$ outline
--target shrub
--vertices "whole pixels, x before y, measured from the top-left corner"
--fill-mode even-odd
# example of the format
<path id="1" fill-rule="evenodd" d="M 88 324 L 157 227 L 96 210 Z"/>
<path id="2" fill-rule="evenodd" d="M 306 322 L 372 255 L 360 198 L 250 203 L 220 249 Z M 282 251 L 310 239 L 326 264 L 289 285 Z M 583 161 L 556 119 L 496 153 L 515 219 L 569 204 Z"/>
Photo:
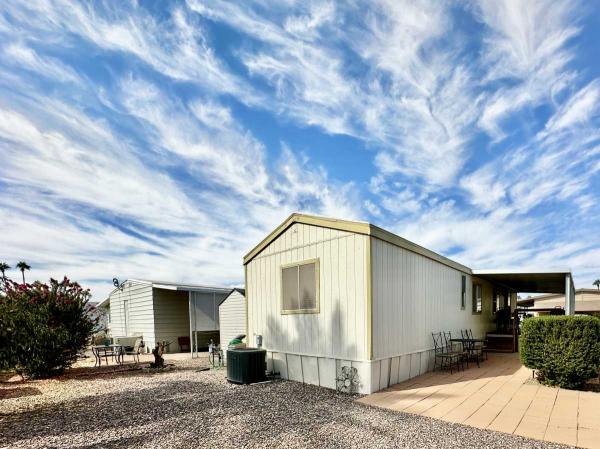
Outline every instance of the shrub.
<path id="1" fill-rule="evenodd" d="M 76 283 L 64 278 L 61 282 L 51 279 L 49 285 L 38 282 L 31 284 L 18 284 L 9 280 L 4 280 L 0 293 L 0 369 L 15 370 L 22 375 L 32 377 L 42 377 L 60 373 L 75 361 L 79 352 L 84 349 L 95 327 L 95 320 L 90 317 L 87 312 L 90 295 L 89 290 L 84 290 Z"/>
<path id="2" fill-rule="evenodd" d="M 589 379 L 598 375 L 598 371 L 600 367 L 600 320 L 590 316 L 545 316 L 526 319 L 523 323 L 520 341 L 520 355 L 522 363 L 526 366 L 537 371 L 539 380 L 544 383 L 565 388 L 580 388 Z"/>

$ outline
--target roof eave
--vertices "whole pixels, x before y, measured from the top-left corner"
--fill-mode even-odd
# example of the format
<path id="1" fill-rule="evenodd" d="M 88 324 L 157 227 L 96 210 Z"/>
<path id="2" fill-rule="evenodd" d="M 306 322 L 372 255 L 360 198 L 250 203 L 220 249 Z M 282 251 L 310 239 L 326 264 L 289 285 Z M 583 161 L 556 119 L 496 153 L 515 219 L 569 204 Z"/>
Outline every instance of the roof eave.
<path id="1" fill-rule="evenodd" d="M 292 225 L 295 223 L 299 223 L 322 227 L 360 234 L 374 237 L 386 242 L 416 253 L 470 275 L 471 269 L 461 264 L 443 256 L 372 224 L 364 222 L 342 220 L 294 213 L 273 231 L 246 255 L 243 260 L 245 266 L 265 249 L 269 245 Z"/>

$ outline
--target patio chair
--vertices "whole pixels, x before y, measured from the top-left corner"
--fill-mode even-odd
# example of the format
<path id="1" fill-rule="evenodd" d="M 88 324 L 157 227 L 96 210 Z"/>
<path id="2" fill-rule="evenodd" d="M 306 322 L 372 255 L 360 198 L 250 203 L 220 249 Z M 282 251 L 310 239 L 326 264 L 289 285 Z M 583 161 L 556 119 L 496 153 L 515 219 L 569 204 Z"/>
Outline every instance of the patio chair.
<path id="1" fill-rule="evenodd" d="M 465 363 L 468 369 L 468 363 L 469 359 L 468 354 L 463 345 L 462 342 L 456 345 L 452 340 L 452 336 L 451 331 L 442 333 L 449 353 L 458 354 L 460 357 L 460 363 L 463 370 Z"/>
<path id="2" fill-rule="evenodd" d="M 434 342 L 434 352 L 435 356 L 434 361 L 434 372 L 439 363 L 440 369 L 449 368 L 451 375 L 453 371 L 453 366 L 457 366 L 456 367 L 458 371 L 461 357 L 458 353 L 448 352 L 448 347 L 444 343 L 444 338 L 441 332 L 436 333 L 432 333 L 432 337 Z"/>
<path id="3" fill-rule="evenodd" d="M 486 341 L 480 342 L 475 342 L 475 346 L 479 348 L 480 349 L 485 360 L 488 360 L 488 354 L 487 339 Z M 468 329 L 468 334 L 471 339 L 475 339 L 473 334 L 472 329 Z"/>
<path id="4" fill-rule="evenodd" d="M 467 354 L 468 360 L 474 360 L 479 368 L 480 366 L 480 361 L 482 356 L 482 352 L 480 348 L 477 348 L 468 333 L 468 331 L 461 330 L 461 337 L 463 341 L 463 347 Z"/>
<path id="5" fill-rule="evenodd" d="M 132 355 L 135 362 L 139 364 L 139 355 L 143 346 L 143 339 L 140 337 L 135 340 L 133 347 L 125 346 L 123 346 L 124 355 Z"/>

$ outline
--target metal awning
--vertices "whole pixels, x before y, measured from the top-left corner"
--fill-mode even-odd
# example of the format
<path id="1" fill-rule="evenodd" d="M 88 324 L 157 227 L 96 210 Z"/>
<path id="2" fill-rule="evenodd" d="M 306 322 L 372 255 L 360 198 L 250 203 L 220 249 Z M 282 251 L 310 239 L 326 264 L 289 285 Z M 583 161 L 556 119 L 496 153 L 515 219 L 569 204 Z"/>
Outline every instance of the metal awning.
<path id="1" fill-rule="evenodd" d="M 477 277 L 503 287 L 513 292 L 532 293 L 557 293 L 565 295 L 565 310 L 568 315 L 574 313 L 575 293 L 571 270 L 534 270 L 530 271 L 524 270 L 472 270 L 472 274 Z"/>
<path id="2" fill-rule="evenodd" d="M 233 289 L 222 287 L 217 287 L 195 284 L 189 284 L 152 280 L 128 279 L 128 281 L 150 285 L 154 288 L 166 290 L 170 290 L 190 292 L 217 293 L 228 293 Z"/>
<path id="3" fill-rule="evenodd" d="M 528 271 L 484 270 L 473 270 L 473 275 L 483 279 L 502 286 L 516 292 L 539 293 L 557 293 L 564 294 L 566 285 L 565 280 L 566 276 L 571 276 L 570 270 L 550 271 L 546 270 L 542 271 Z"/>

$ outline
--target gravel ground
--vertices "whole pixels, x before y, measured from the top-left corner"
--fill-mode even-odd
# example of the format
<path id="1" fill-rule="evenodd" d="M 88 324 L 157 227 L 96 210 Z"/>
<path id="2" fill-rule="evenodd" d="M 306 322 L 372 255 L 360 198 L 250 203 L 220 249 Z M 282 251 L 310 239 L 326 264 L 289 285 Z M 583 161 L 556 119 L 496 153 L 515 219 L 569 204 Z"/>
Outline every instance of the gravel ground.
<path id="1" fill-rule="evenodd" d="M 351 447 L 378 448 L 558 448 L 563 446 L 452 424 L 419 416 L 377 409 L 354 402 L 355 397 L 345 396 L 323 388 L 283 381 L 243 386 L 227 384 L 223 371 L 198 371 L 206 361 L 178 361 L 176 368 L 162 373 L 135 371 L 90 376 L 79 373 L 51 380 L 29 382 L 16 385 L 0 384 L 0 428 L 0 448 L 160 448 L 244 448 L 267 447 L 347 448 Z"/>

